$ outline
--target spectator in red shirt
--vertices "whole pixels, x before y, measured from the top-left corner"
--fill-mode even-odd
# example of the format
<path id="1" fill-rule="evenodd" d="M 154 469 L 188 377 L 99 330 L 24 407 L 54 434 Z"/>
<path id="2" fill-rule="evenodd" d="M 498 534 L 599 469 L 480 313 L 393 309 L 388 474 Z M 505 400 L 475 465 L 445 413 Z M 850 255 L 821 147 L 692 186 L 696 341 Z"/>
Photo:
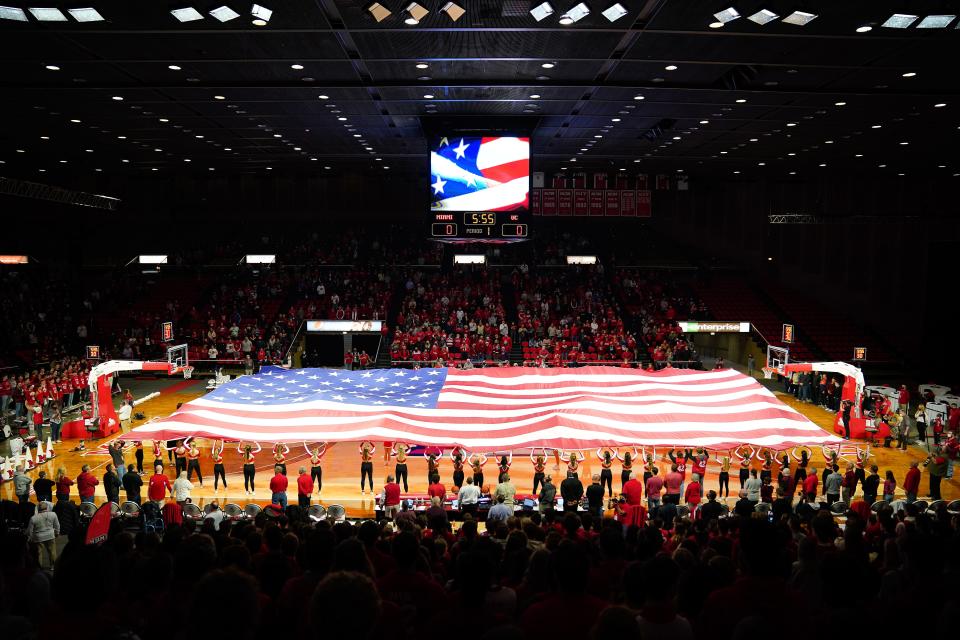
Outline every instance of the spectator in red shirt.
<path id="1" fill-rule="evenodd" d="M 918 467 L 918 461 L 912 461 L 904 479 L 903 486 L 906 496 L 906 501 L 908 504 L 916 501 L 920 482 L 921 473 Z"/>
<path id="2" fill-rule="evenodd" d="M 93 503 L 94 499 L 95 487 L 99 484 L 99 480 L 91 473 L 89 465 L 82 465 L 82 471 L 78 476 L 76 482 L 81 502 L 86 502 Z"/>
<path id="3" fill-rule="evenodd" d="M 313 489 L 313 480 L 310 474 L 307 473 L 306 467 L 300 467 L 297 480 L 298 496 L 298 504 L 301 509 L 306 509 L 310 506 Z"/>
<path id="4" fill-rule="evenodd" d="M 652 514 L 660 506 L 661 500 L 661 492 L 663 487 L 664 481 L 659 475 L 659 469 L 655 466 L 651 468 L 652 476 L 646 480 L 646 491 L 647 497 L 648 509 Z"/>
<path id="5" fill-rule="evenodd" d="M 817 496 L 819 480 L 816 468 L 811 467 L 806 478 L 804 479 L 802 490 L 809 502 L 815 502 Z"/>
<path id="6" fill-rule="evenodd" d="M 627 505 L 633 506 L 642 504 L 643 490 L 642 483 L 636 479 L 635 474 L 631 472 L 629 476 L 629 480 L 623 485 L 621 494 L 625 497 Z"/>
<path id="7" fill-rule="evenodd" d="M 677 505 L 679 504 L 681 489 L 684 479 L 683 475 L 678 472 L 678 464 L 671 464 L 671 471 L 666 474 L 663 482 L 666 490 L 663 499 L 664 503 L 671 503 Z"/>
<path id="8" fill-rule="evenodd" d="M 435 497 L 439 497 L 442 503 L 446 498 L 446 491 L 445 486 L 441 483 L 438 475 L 434 474 L 431 479 L 432 481 L 428 488 L 428 494 L 431 498 Z"/>
<path id="9" fill-rule="evenodd" d="M 693 473 L 692 476 L 691 481 L 686 487 L 684 497 L 685 503 L 690 507 L 690 514 L 692 518 L 695 517 L 695 513 L 701 501 L 701 491 L 700 478 L 699 474 Z"/>
<path id="10" fill-rule="evenodd" d="M 904 408 L 904 410 L 909 410 L 909 404 L 911 395 L 906 386 L 907 385 L 901 385 L 898 396 L 898 402 L 900 407 Z"/>
<path id="11" fill-rule="evenodd" d="M 172 485 L 166 475 L 163 474 L 163 466 L 157 465 L 155 468 L 155 474 L 150 479 L 148 485 L 148 497 L 152 502 L 161 503 L 165 500 L 167 491 L 172 492 Z"/>
<path id="12" fill-rule="evenodd" d="M 287 497 L 288 479 L 283 473 L 283 468 L 279 465 L 275 465 L 275 475 L 271 480 L 269 485 L 272 496 L 271 500 L 273 505 L 279 505 L 284 511 L 288 505 Z"/>

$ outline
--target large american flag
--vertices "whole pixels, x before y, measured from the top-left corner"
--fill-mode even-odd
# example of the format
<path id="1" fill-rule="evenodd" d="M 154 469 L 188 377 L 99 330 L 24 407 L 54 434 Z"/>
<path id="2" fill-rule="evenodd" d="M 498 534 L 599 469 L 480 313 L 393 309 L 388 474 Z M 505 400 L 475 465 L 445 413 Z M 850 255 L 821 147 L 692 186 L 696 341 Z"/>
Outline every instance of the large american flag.
<path id="1" fill-rule="evenodd" d="M 431 152 L 431 177 L 432 211 L 491 211 L 527 208 L 529 193 L 529 138 L 511 137 L 443 137 Z"/>
<path id="2" fill-rule="evenodd" d="M 238 441 L 288 442 L 311 441 L 398 441 L 488 451 L 541 447 L 575 449 L 630 445 L 734 447 L 744 443 L 779 448 L 802 444 L 834 443 L 839 440 L 787 406 L 753 379 L 733 370 L 701 371 L 668 369 L 656 372 L 608 367 L 559 368 L 423 369 L 385 369 L 358 371 L 313 368 L 293 370 L 265 366 L 258 375 L 240 377 L 183 406 L 169 417 L 133 429 L 144 439 L 176 439 L 189 435 Z"/>

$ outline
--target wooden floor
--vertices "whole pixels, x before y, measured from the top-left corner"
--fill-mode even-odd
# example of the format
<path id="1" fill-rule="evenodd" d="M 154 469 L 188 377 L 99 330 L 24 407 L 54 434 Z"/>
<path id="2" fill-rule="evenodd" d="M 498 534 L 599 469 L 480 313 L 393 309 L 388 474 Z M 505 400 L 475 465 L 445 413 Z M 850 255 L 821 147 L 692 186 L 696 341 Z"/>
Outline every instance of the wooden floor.
<path id="1" fill-rule="evenodd" d="M 367 517 L 373 514 L 373 496 L 371 492 L 361 496 L 359 481 L 359 459 L 356 443 L 340 443 L 330 447 L 323 461 L 323 488 L 319 498 L 314 494 L 315 502 L 343 505 L 351 517 Z M 202 505 L 217 497 L 221 503 L 234 502 L 242 505 L 254 501 L 264 504 L 269 501 L 268 483 L 273 474 L 268 451 L 262 452 L 258 458 L 255 495 L 251 498 L 244 493 L 240 456 L 228 448 L 225 457 L 228 487 L 215 492 L 213 488 L 212 463 L 208 455 L 210 443 L 200 439 L 199 443 L 205 455 L 200 461 L 204 475 L 204 485 L 195 489 L 192 495 L 195 502 Z M 106 464 L 110 462 L 105 441 L 87 442 L 88 451 L 81 453 L 72 451 L 78 441 L 66 441 L 57 447 L 57 457 L 40 467 L 52 478 L 58 466 L 64 466 L 69 476 L 75 478 L 83 464 L 89 464 L 93 472 L 100 477 Z M 893 469 L 899 484 L 912 460 L 924 461 L 926 454 L 920 447 L 912 446 L 905 452 L 881 447 L 872 449 L 874 463 L 880 467 L 881 475 L 888 469 Z M 165 393 L 138 406 L 147 418 L 169 415 L 179 402 L 186 402 L 203 394 L 195 385 L 186 392 Z M 833 413 L 796 401 L 792 396 L 777 394 L 782 401 L 800 411 L 816 424 L 828 430 L 834 419 Z M 529 492 L 532 488 L 533 466 L 525 459 L 519 456 L 514 459 L 511 476 L 520 493 Z M 408 462 L 411 492 L 427 492 L 426 461 L 413 456 Z M 287 466 L 292 481 L 300 465 L 309 466 L 309 458 L 302 446 L 292 447 Z M 379 491 L 387 474 L 392 472 L 394 464 L 382 462 L 382 448 L 377 448 L 374 476 Z M 960 499 L 960 470 L 958 476 L 941 484 L 944 499 Z M 583 467 L 582 480 L 599 471 L 599 461 L 589 452 Z M 706 489 L 717 489 L 719 465 L 713 459 L 708 468 Z M 450 488 L 453 467 L 448 458 L 442 464 L 443 482 Z M 496 480 L 495 463 L 491 460 L 485 468 L 485 480 L 488 484 Z M 14 499 L 12 482 L 0 484 L 0 497 Z M 149 473 L 153 458 L 149 443 L 145 443 L 145 464 Z M 821 471 L 825 460 L 816 450 L 811 463 Z M 614 489 L 619 489 L 620 466 L 614 466 Z M 927 495 L 928 482 L 924 472 L 920 494 Z M 734 501 L 738 483 L 735 475 L 731 480 Z M 133 449 L 127 451 L 127 463 L 134 463 Z M 104 500 L 103 487 L 98 487 L 97 502 Z M 168 464 L 165 471 L 173 479 L 173 464 Z M 291 482 L 291 502 L 295 500 L 295 485 Z M 559 480 L 561 473 L 554 471 L 555 480 Z M 36 478 L 38 469 L 30 473 Z"/>

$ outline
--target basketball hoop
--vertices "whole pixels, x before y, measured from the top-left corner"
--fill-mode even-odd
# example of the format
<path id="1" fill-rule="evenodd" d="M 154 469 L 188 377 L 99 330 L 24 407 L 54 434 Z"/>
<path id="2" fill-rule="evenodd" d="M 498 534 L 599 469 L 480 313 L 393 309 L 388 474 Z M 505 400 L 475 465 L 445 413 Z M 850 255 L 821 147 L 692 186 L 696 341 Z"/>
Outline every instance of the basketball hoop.
<path id="1" fill-rule="evenodd" d="M 763 374 L 765 379 L 771 379 L 773 378 L 773 374 L 778 370 L 774 368 L 764 367 L 762 368 Z"/>
<path id="2" fill-rule="evenodd" d="M 193 366 L 182 366 L 182 371 L 184 379 L 191 379 L 194 368 Z"/>

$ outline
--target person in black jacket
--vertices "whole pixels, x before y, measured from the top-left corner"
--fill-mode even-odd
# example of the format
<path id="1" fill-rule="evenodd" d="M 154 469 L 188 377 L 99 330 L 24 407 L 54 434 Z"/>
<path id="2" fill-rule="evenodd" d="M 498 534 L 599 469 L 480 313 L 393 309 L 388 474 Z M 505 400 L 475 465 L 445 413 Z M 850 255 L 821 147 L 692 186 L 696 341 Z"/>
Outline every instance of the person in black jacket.
<path id="1" fill-rule="evenodd" d="M 119 503 L 120 479 L 112 463 L 107 465 L 106 470 L 103 476 L 103 484 L 106 495 L 107 501 L 112 502 Z"/>
<path id="2" fill-rule="evenodd" d="M 68 537 L 74 529 L 76 529 L 79 523 L 79 511 L 75 503 L 68 499 L 64 500 L 58 500 L 53 509 L 58 518 L 60 525 L 60 535 Z"/>
<path id="3" fill-rule="evenodd" d="M 33 486 L 37 499 L 38 504 L 40 501 L 52 502 L 52 495 L 55 484 L 53 481 L 48 478 L 46 472 L 41 470 L 38 474 L 38 479 L 34 481 Z"/>
<path id="4" fill-rule="evenodd" d="M 564 502 L 563 507 L 563 511 L 577 511 L 580 499 L 584 496 L 584 489 L 582 484 L 578 477 L 574 476 L 569 476 L 563 480 L 560 487 L 561 495 Z"/>
<path id="5" fill-rule="evenodd" d="M 742 518 L 751 518 L 754 511 L 754 506 L 753 502 L 747 499 L 747 495 L 745 491 L 741 490 L 739 495 L 739 499 L 734 507 L 734 513 L 735 513 Z"/>
<path id="6" fill-rule="evenodd" d="M 872 505 L 877 499 L 878 491 L 881 479 L 878 472 L 878 465 L 871 465 L 871 474 L 862 481 L 863 493 L 864 500 L 868 505 Z"/>
<path id="7" fill-rule="evenodd" d="M 593 516 L 602 517 L 603 511 L 604 486 L 600 482 L 600 478 L 599 474 L 593 474 L 592 479 L 592 483 L 586 490 L 589 511 Z"/>
<path id="8" fill-rule="evenodd" d="M 777 496 L 772 505 L 773 520 L 776 524 L 781 521 L 782 515 L 790 516 L 793 512 L 792 497 L 787 497 L 783 487 L 782 486 L 777 488 L 776 494 Z"/>
<path id="9" fill-rule="evenodd" d="M 141 505 L 141 488 L 143 484 L 142 478 L 136 473 L 134 464 L 128 465 L 128 471 L 123 477 L 122 484 L 126 494 L 127 500 Z"/>
<path id="10" fill-rule="evenodd" d="M 557 489 L 552 482 L 552 477 L 548 474 L 544 480 L 538 497 L 539 501 L 539 509 L 540 513 L 544 513 L 548 511 L 553 511 L 555 505 Z"/>
<path id="11" fill-rule="evenodd" d="M 722 504 L 717 501 L 717 492 L 711 489 L 707 494 L 707 502 L 701 504 L 697 511 L 697 517 L 705 521 L 709 521 L 713 519 L 719 519 L 724 510 Z"/>

